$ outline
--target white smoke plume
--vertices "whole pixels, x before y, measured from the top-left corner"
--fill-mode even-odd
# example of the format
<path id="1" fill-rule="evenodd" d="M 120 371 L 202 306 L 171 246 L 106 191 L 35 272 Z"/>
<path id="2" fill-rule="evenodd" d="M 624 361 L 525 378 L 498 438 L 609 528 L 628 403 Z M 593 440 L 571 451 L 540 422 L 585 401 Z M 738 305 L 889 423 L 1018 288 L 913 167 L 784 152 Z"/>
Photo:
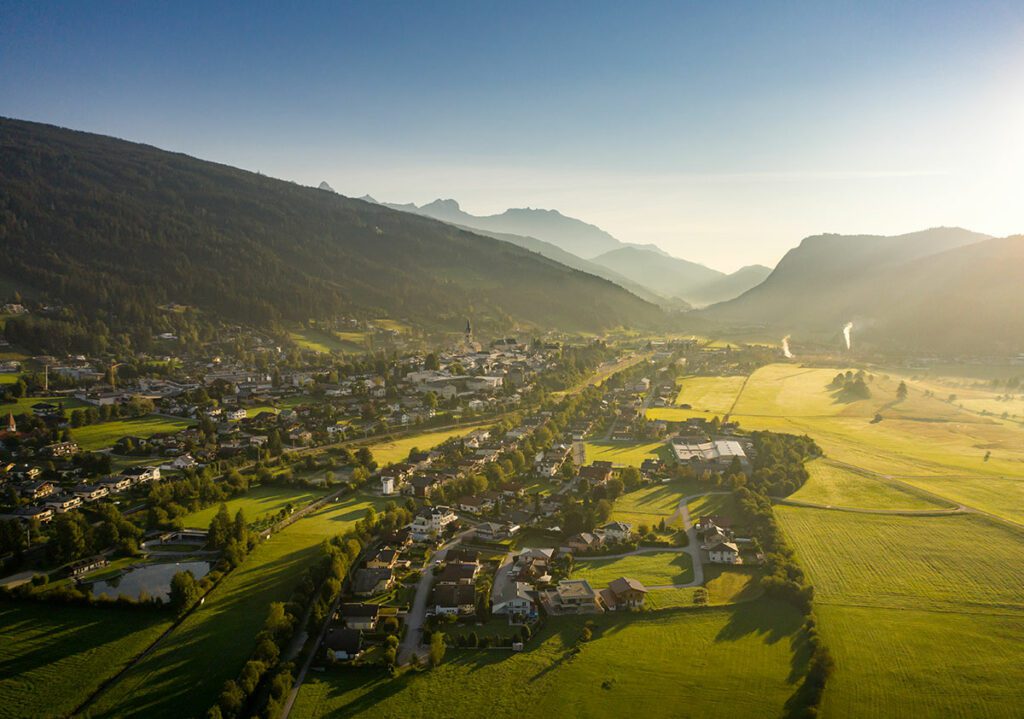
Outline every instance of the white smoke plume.
<path id="1" fill-rule="evenodd" d="M 782 338 L 782 349 L 785 357 L 789 359 L 794 358 L 789 346 L 790 335 L 786 335 L 786 336 Z"/>
<path id="2" fill-rule="evenodd" d="M 851 350 L 851 332 L 854 326 L 852 322 L 849 322 L 844 325 L 843 332 L 845 340 L 847 350 Z"/>

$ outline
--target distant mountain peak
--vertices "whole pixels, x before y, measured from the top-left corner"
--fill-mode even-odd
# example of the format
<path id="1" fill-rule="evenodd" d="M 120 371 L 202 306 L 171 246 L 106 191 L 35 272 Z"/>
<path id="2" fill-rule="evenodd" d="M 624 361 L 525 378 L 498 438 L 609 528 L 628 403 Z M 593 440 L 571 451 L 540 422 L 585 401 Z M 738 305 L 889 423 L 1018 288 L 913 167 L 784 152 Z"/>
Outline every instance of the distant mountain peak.
<path id="1" fill-rule="evenodd" d="M 325 181 L 323 181 L 319 184 L 318 189 L 327 191 L 334 192 L 336 191 Z"/>
<path id="2" fill-rule="evenodd" d="M 453 199 L 440 199 L 440 198 L 420 207 L 421 210 L 434 210 L 450 212 L 461 212 L 461 208 L 458 202 Z"/>
<path id="3" fill-rule="evenodd" d="M 365 202 L 375 204 L 379 204 L 377 200 L 369 194 L 366 194 L 361 197 L 357 198 Z"/>

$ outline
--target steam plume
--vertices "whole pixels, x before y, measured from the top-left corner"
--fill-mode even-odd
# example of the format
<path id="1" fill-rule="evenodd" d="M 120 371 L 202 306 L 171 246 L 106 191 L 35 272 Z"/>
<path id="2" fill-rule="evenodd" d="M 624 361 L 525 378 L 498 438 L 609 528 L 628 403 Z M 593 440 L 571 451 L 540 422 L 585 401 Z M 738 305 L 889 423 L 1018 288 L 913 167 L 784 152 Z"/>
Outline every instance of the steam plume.
<path id="1" fill-rule="evenodd" d="M 854 326 L 852 322 L 849 322 L 844 325 L 843 332 L 845 340 L 847 350 L 851 350 L 851 331 Z"/>
<path id="2" fill-rule="evenodd" d="M 782 349 L 785 357 L 789 359 L 795 358 L 790 350 L 789 343 L 790 335 L 786 335 L 782 340 Z"/>

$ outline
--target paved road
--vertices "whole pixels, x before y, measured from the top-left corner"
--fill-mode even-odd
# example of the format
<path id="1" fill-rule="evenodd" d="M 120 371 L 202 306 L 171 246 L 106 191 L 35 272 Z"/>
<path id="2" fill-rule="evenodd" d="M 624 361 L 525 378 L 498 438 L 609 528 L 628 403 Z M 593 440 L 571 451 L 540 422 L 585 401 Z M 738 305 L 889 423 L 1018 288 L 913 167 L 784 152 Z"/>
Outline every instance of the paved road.
<path id="1" fill-rule="evenodd" d="M 464 537 L 469 535 L 473 530 L 469 528 L 458 534 L 435 551 L 431 558 L 420 571 L 421 575 L 417 587 L 413 603 L 405 619 L 406 629 L 405 636 L 399 648 L 397 660 L 399 666 L 405 665 L 415 659 L 420 658 L 421 649 L 422 629 L 433 578 L 433 570 L 445 555 L 447 550 L 459 543 Z"/>
<path id="2" fill-rule="evenodd" d="M 704 577 L 702 555 L 696 529 L 691 520 L 688 508 L 688 502 L 703 496 L 716 495 L 724 495 L 732 493 L 727 491 L 719 491 L 694 494 L 681 499 L 675 512 L 680 515 L 683 527 L 687 534 L 689 540 L 686 549 L 691 556 L 694 572 L 694 581 L 688 586 L 700 586 L 704 584 Z"/>

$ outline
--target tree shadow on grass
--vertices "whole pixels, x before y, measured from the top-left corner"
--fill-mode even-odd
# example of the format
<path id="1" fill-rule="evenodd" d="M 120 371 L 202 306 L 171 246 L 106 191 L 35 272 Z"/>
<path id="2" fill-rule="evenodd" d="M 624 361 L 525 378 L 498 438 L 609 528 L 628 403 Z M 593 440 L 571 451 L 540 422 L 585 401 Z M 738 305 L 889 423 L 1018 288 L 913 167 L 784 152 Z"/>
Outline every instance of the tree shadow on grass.
<path id="1" fill-rule="evenodd" d="M 725 610 L 729 612 L 729 620 L 715 637 L 715 642 L 734 641 L 753 635 L 760 635 L 766 644 L 773 644 L 787 637 L 793 637 L 798 631 L 803 622 L 803 616 L 789 605 L 780 602 L 767 600 L 736 605 Z"/>

